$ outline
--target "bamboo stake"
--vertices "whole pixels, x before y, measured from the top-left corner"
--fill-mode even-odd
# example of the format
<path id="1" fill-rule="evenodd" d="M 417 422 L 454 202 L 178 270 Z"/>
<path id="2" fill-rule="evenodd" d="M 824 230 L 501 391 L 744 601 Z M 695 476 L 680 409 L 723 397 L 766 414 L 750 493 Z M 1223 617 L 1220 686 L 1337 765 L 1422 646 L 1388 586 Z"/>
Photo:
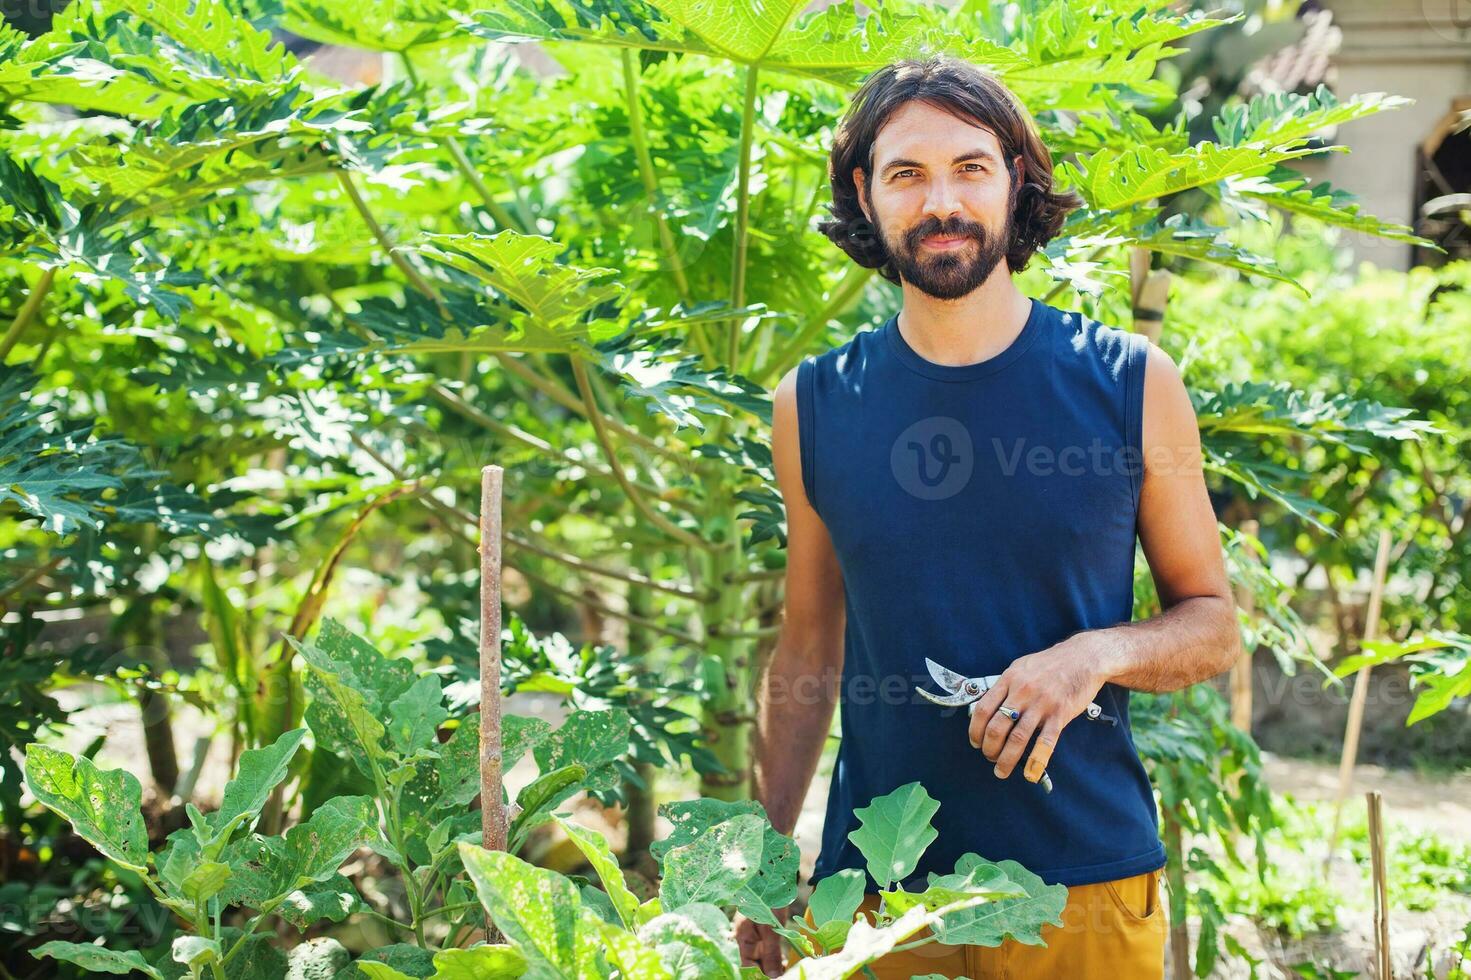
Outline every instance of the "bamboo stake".
<path id="1" fill-rule="evenodd" d="M 1388 915 L 1389 909 L 1387 897 L 1387 870 L 1381 793 L 1373 790 L 1366 792 L 1374 893 L 1374 916 L 1377 975 L 1381 980 L 1392 980 Z"/>
<path id="2" fill-rule="evenodd" d="M 1366 665 L 1356 672 L 1340 765 L 1332 828 L 1324 863 L 1325 873 L 1331 863 L 1338 837 L 1343 806 L 1351 787 L 1368 690 L 1370 667 Z M 1381 529 L 1377 549 L 1374 571 L 1365 624 L 1364 639 L 1369 640 L 1376 638 L 1391 541 L 1388 529 Z"/>
<path id="3" fill-rule="evenodd" d="M 1251 734 L 1253 709 L 1253 698 L 1252 675 L 1253 649 L 1246 649 L 1230 671 L 1231 717 L 1233 725 L 1245 732 Z M 1239 587 L 1237 594 L 1238 606 L 1251 618 L 1254 613 L 1254 594 L 1249 588 Z M 1240 528 L 1242 534 L 1255 538 L 1258 533 L 1259 525 L 1256 519 L 1242 521 Z"/>
<path id="4" fill-rule="evenodd" d="M 507 832 L 505 807 L 501 803 L 503 794 L 500 667 L 501 663 L 500 636 L 501 630 L 502 466 L 492 464 L 483 466 L 480 522 L 481 622 L 479 649 L 481 684 L 480 791 L 482 818 L 482 845 L 486 850 L 505 851 Z M 490 923 L 487 939 L 491 944 L 503 942 L 499 929 Z"/>

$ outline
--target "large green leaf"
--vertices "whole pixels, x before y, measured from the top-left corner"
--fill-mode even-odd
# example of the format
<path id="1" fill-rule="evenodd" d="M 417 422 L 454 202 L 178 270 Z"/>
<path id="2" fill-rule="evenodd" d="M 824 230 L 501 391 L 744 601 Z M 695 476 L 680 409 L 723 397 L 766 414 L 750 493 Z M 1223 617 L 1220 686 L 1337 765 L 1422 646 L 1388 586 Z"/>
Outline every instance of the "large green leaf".
<path id="1" fill-rule="evenodd" d="M 578 790 L 586 781 L 588 770 L 582 764 L 574 763 L 542 773 L 518 793 L 516 803 L 520 809 L 508 828 L 507 847 L 513 852 L 520 850 L 531 830 L 552 818 L 551 809 Z"/>
<path id="2" fill-rule="evenodd" d="M 1340 101 L 1327 86 L 1320 83 L 1314 93 L 1267 92 L 1256 95 L 1249 102 L 1224 106 L 1212 122 L 1218 141 L 1225 146 L 1253 145 L 1278 147 L 1307 139 L 1319 132 L 1371 114 L 1412 104 L 1413 100 L 1379 93 L 1358 94 Z"/>
<path id="3" fill-rule="evenodd" d="M 501 296 L 515 304 L 500 311 L 511 332 L 508 342 L 539 350 L 571 349 L 577 339 L 594 343 L 618 333 L 618 325 L 590 315 L 600 307 L 618 301 L 627 289 L 618 281 L 601 281 L 618 271 L 612 268 L 586 268 L 564 264 L 558 260 L 568 247 L 542 235 L 524 235 L 508 229 L 492 235 L 470 234 L 425 234 L 416 239 L 412 247 L 427 258 L 440 262 L 492 287 Z"/>
<path id="4" fill-rule="evenodd" d="M 76 832 L 109 858 L 133 870 L 146 873 L 148 858 L 147 835 L 141 812 L 141 785 L 135 776 L 123 769 L 101 771 L 88 759 L 33 743 L 27 747 L 25 768 L 28 786 L 37 800 L 69 821 Z"/>
<path id="5" fill-rule="evenodd" d="M 851 922 L 861 905 L 866 886 L 865 876 L 860 870 L 851 868 L 840 870 L 821 879 L 815 887 L 808 904 L 814 926 L 820 927 L 829 922 L 837 921 L 845 923 Z"/>
<path id="6" fill-rule="evenodd" d="M 225 787 L 220 808 L 210 815 L 211 826 L 218 833 L 237 823 L 251 824 L 261 811 L 274 788 L 286 777 L 289 765 L 306 735 L 305 727 L 283 733 L 272 745 L 241 752 L 236 775 Z"/>
<path id="7" fill-rule="evenodd" d="M 1063 925 L 1061 914 L 1067 902 L 1067 887 L 1059 884 L 1048 885 L 1017 862 L 1008 860 L 993 864 L 971 852 L 958 859 L 953 875 L 929 875 L 929 886 L 963 891 L 989 889 L 993 883 L 1003 882 L 1026 891 L 1023 897 L 1005 898 L 944 915 L 933 929 L 938 941 L 951 945 L 999 946 L 1007 937 L 1028 945 L 1040 945 L 1044 943 L 1040 930 L 1043 924 Z"/>
<path id="8" fill-rule="evenodd" d="M 414 685 L 414 670 L 406 660 L 386 658 L 362 638 L 345 629 L 340 623 L 328 616 L 323 622 L 314 643 L 286 637 L 310 667 L 305 686 L 313 698 L 304 715 L 319 745 L 353 759 L 366 776 L 388 758 L 384 738 L 386 729 L 381 719 L 387 716 L 387 708 Z"/>
<path id="9" fill-rule="evenodd" d="M 1093 208 L 1101 210 L 1118 210 L 1231 177 L 1265 174 L 1275 163 L 1321 151 L 1315 148 L 1271 149 L 1252 145 L 1228 147 L 1202 141 L 1182 152 L 1172 152 L 1161 147 L 1137 146 L 1124 148 L 1106 147 L 1076 162 L 1064 161 L 1057 166 L 1059 181 L 1076 188 Z"/>
<path id="10" fill-rule="evenodd" d="M 660 805 L 658 812 L 672 823 L 673 829 L 665 839 L 652 843 L 649 853 L 657 860 L 662 860 L 671 849 L 689 845 L 714 828 L 741 815 L 754 815 L 763 826 L 759 865 L 747 882 L 735 892 L 732 901 L 747 917 L 772 925 L 779 924 L 771 910 L 787 907 L 796 897 L 801 852 L 793 839 L 777 831 L 770 824 L 763 806 L 755 800 L 729 802 L 706 798 L 688 801 L 678 801 Z"/>
<path id="11" fill-rule="evenodd" d="M 1277 167 L 1263 175 L 1227 179 L 1225 191 L 1278 209 L 1360 232 L 1432 248 L 1440 248 L 1429 240 L 1415 234 L 1409 226 L 1388 222 L 1361 212 L 1361 205 L 1356 196 L 1326 183 L 1310 184 L 1306 176 L 1285 167 Z"/>
<path id="12" fill-rule="evenodd" d="M 587 769 L 587 782 L 592 787 L 607 787 L 618 783 L 619 775 L 613 763 L 627 755 L 631 722 L 630 712 L 620 706 L 603 710 L 578 710 L 569 715 L 560 727 L 537 742 L 532 751 L 540 772 L 546 773 L 571 764 L 579 764 Z"/>
<path id="13" fill-rule="evenodd" d="M 631 930 L 637 926 L 637 911 L 639 900 L 628 887 L 621 868 L 606 839 L 596 832 L 573 823 L 557 816 L 556 822 L 583 854 L 598 875 L 608 896 L 624 927 Z"/>
<path id="14" fill-rule="evenodd" d="M 634 932 L 601 919 L 585 905 L 582 911 L 583 929 L 590 934 L 598 937 L 601 943 L 601 957 L 611 968 L 616 968 L 620 977 L 641 980 L 673 980 L 674 975 L 665 967 L 658 950 L 641 940 Z"/>
<path id="15" fill-rule="evenodd" d="M 139 73 L 187 78 L 196 85 L 214 85 L 219 91 L 234 94 L 254 93 L 290 82 L 302 68 L 282 44 L 236 15 L 236 9 L 224 0 L 104 0 L 104 15 L 117 11 L 131 31 L 145 25 L 149 29 L 138 33 L 151 44 L 147 57 L 121 55 L 114 60 L 123 67 L 142 69 Z M 108 21 L 111 31 L 121 30 L 114 22 Z"/>
<path id="16" fill-rule="evenodd" d="M 692 903 L 728 904 L 760 869 L 763 836 L 768 825 L 762 818 L 752 814 L 744 814 L 725 821 L 701 834 L 691 843 L 671 849 L 663 855 L 659 898 L 664 909 L 675 910 Z"/>
<path id="17" fill-rule="evenodd" d="M 289 893 L 275 909 L 276 914 L 301 930 L 321 921 L 342 922 L 348 915 L 367 909 L 350 880 L 341 874 L 334 874 L 323 880 L 315 881 Z"/>
<path id="18" fill-rule="evenodd" d="M 377 810 L 369 797 L 338 797 L 317 808 L 308 820 L 289 829 L 283 837 L 264 837 L 255 833 L 232 843 L 224 851 L 224 859 L 231 867 L 231 878 L 221 898 L 228 904 L 238 904 L 259 909 L 315 882 L 324 882 L 336 875 L 343 862 L 356 850 L 377 836 Z"/>
<path id="19" fill-rule="evenodd" d="M 526 959 L 511 946 L 504 944 L 483 944 L 462 949 L 445 949 L 435 953 L 433 963 L 435 971 L 430 980 L 511 980 L 526 974 Z"/>
<path id="20" fill-rule="evenodd" d="M 440 44 L 457 36 L 468 39 L 453 15 L 465 6 L 452 0 L 382 0 L 369 4 L 349 7 L 336 3 L 307 0 L 285 0 L 281 26 L 294 33 L 323 43 L 367 50 L 403 52 L 415 47 Z"/>
<path id="21" fill-rule="evenodd" d="M 387 706 L 387 732 L 392 746 L 401 754 L 407 756 L 436 742 L 436 734 L 441 723 L 449 716 L 442 704 L 442 693 L 439 678 L 433 674 L 425 673 L 411 687 Z"/>
<path id="22" fill-rule="evenodd" d="M 576 978 L 597 950 L 597 937 L 579 935 L 581 900 L 573 883 L 558 873 L 535 866 L 503 852 L 489 851 L 466 842 L 458 845 L 461 859 L 474 884 L 483 908 L 512 946 L 526 959 L 526 977 L 535 980 L 546 978 Z"/>
<path id="23" fill-rule="evenodd" d="M 117 951 L 94 945 L 59 941 L 50 941 L 32 950 L 32 955 L 38 958 L 47 957 L 73 964 L 88 972 L 127 975 L 137 971 L 157 980 L 163 980 L 162 974 L 147 962 L 137 950 Z"/>
<path id="24" fill-rule="evenodd" d="M 679 980 L 726 980 L 736 980 L 740 975 L 740 953 L 732 936 L 728 919 L 718 906 L 706 903 L 694 903 L 653 917 L 638 928 L 638 938 L 655 949 L 668 973 Z"/>
<path id="25" fill-rule="evenodd" d="M 913 873 L 923 852 L 939 835 L 930 822 L 939 805 L 918 782 L 911 782 L 871 801 L 869 805 L 853 811 L 861 826 L 849 834 L 849 838 L 864 856 L 869 873 L 882 888 Z"/>

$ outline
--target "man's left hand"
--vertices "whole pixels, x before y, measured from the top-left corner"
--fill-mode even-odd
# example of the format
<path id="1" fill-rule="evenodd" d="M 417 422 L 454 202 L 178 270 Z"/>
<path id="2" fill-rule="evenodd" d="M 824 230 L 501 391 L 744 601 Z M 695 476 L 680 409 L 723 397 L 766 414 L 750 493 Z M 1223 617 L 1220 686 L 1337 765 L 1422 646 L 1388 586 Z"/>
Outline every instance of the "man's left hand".
<path id="1" fill-rule="evenodd" d="M 1023 778 L 1036 783 L 1045 770 L 1057 740 L 1064 727 L 1086 709 L 1106 681 L 1104 641 L 1085 630 L 1041 651 L 1023 656 L 1012 662 L 980 700 L 972 703 L 969 730 L 969 742 L 994 763 L 997 778 L 1008 778 L 1035 734 L 1036 743 L 1028 757 Z M 1020 713 L 1016 720 L 998 710 L 1003 705 Z"/>

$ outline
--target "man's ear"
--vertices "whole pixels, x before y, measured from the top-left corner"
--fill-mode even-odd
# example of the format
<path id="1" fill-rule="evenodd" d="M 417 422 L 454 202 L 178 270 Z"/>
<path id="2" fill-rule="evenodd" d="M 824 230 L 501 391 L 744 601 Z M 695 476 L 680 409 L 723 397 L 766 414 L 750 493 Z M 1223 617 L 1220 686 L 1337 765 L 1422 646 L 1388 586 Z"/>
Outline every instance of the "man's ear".
<path id="1" fill-rule="evenodd" d="M 853 179 L 857 192 L 857 202 L 866 219 L 871 223 L 872 217 L 865 205 L 865 191 L 864 180 L 865 176 L 861 167 L 855 167 L 852 172 Z"/>

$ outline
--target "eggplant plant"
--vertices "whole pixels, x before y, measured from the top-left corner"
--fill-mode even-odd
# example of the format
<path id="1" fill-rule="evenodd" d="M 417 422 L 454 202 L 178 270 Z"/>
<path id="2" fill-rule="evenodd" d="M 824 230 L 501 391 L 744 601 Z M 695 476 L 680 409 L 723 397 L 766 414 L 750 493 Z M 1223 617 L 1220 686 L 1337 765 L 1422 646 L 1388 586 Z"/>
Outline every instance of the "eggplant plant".
<path id="1" fill-rule="evenodd" d="M 25 773 L 30 792 L 112 862 L 137 876 L 182 927 L 163 959 L 150 963 L 140 951 L 52 940 L 34 951 L 94 972 L 240 980 L 314 969 L 313 976 L 426 977 L 744 977 L 727 911 L 769 923 L 805 954 L 794 976 L 846 977 L 929 925 L 935 942 L 998 943 L 1008 935 L 1038 943 L 1043 922 L 1059 923 L 1067 889 L 1045 884 L 1012 861 L 993 864 L 971 853 L 916 893 L 897 887 L 936 836 L 930 820 L 939 806 L 914 782 L 860 809 L 861 826 L 851 835 L 884 892 L 877 921 L 855 920 L 866 879 L 851 868 L 821 880 L 811 899 L 815 920 L 784 928 L 772 912 L 795 901 L 799 874 L 798 845 L 772 827 L 760 803 L 707 798 L 662 804 L 673 831 L 650 850 L 661 868 L 658 895 L 639 901 L 605 838 L 556 811 L 570 796 L 616 783 L 630 740 L 627 710 L 574 710 L 556 730 L 541 718 L 503 716 L 503 764 L 507 770 L 530 752 L 540 772 L 515 797 L 499 793 L 511 819 L 504 853 L 480 848 L 480 816 L 471 805 L 480 793 L 478 713 L 452 716 L 435 673 L 415 674 L 406 659 L 388 657 L 329 617 L 314 641 L 291 641 L 307 665 L 305 722 L 267 746 L 244 751 L 215 811 L 187 805 L 188 825 L 172 833 L 157 853 L 148 850 L 138 779 L 126 770 L 101 770 L 89 759 L 34 742 L 27 747 Z M 261 834 L 256 822 L 308 743 L 364 790 L 322 801 L 281 835 Z M 282 950 L 274 942 L 273 918 L 300 930 L 360 913 L 390 923 L 409 941 L 369 952 L 353 965 L 337 940 L 311 940 Z M 518 856 L 536 827 L 553 822 L 581 851 L 602 885 L 534 865 Z M 363 847 L 390 863 L 402 884 L 407 915 L 373 907 L 342 868 Z M 506 943 L 461 945 L 490 923 Z M 983 916 L 975 906 L 995 902 Z"/>

